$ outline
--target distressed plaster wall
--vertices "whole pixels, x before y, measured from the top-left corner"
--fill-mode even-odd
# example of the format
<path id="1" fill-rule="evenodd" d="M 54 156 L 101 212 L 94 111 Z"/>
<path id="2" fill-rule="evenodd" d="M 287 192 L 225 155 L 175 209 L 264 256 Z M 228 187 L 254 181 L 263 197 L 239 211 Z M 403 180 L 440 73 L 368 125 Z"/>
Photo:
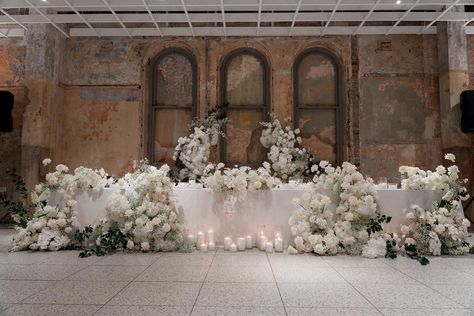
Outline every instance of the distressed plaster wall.
<path id="1" fill-rule="evenodd" d="M 415 165 L 425 168 L 433 168 L 441 162 L 441 146 L 438 92 L 437 45 L 436 36 L 429 35 L 419 36 L 394 35 L 389 37 L 383 36 L 360 36 L 358 46 L 360 106 L 359 110 L 361 166 L 363 171 L 375 177 L 385 176 L 394 180 L 399 179 L 398 169 L 399 165 Z"/>
<path id="2" fill-rule="evenodd" d="M 24 40 L 9 39 L 0 41 L 0 91 L 10 91 L 14 96 L 13 121 L 13 133 L 0 133 L 0 186 L 6 185 L 5 170 L 11 168 L 21 169 L 21 146 L 22 124 L 22 118 L 24 107 L 24 85 L 23 85 L 25 65 L 25 49 Z"/>
<path id="3" fill-rule="evenodd" d="M 120 175 L 129 170 L 132 160 L 147 157 L 147 107 L 149 96 L 148 66 L 151 59 L 164 49 L 170 47 L 181 47 L 194 54 L 198 68 L 198 113 L 202 118 L 208 108 L 220 102 L 220 68 L 224 57 L 235 49 L 246 47 L 254 48 L 266 57 L 270 66 L 270 107 L 281 119 L 292 115 L 293 99 L 293 63 L 299 54 L 309 47 L 324 47 L 336 55 L 342 67 L 341 89 L 346 108 L 344 125 L 345 141 L 345 159 L 361 165 L 362 171 L 375 177 L 386 176 L 395 180 L 398 176 L 398 166 L 404 164 L 432 168 L 441 162 L 442 156 L 440 117 L 437 37 L 433 35 L 416 36 L 394 35 L 388 36 L 265 38 L 106 38 L 79 38 L 61 39 L 55 47 L 62 47 L 57 62 L 48 64 L 55 69 L 57 93 L 54 98 L 54 117 L 44 118 L 42 112 L 35 113 L 43 124 L 52 119 L 52 128 L 43 144 L 56 163 L 64 163 L 73 168 L 78 166 L 103 167 L 111 174 Z M 0 53 L 4 58 L 0 59 L 0 83 L 11 82 L 21 90 L 24 85 L 22 74 L 25 67 L 25 41 L 16 42 L 1 40 Z M 2 144 L 2 154 L 15 149 Z M 21 144 L 18 137 L 11 144 Z M 474 65 L 473 51 L 469 64 Z M 26 105 L 32 101 L 18 101 Z M 474 43 L 474 39 L 469 36 L 469 43 Z M 39 156 L 28 159 L 39 161 Z M 23 118 L 31 123 L 27 115 Z"/>

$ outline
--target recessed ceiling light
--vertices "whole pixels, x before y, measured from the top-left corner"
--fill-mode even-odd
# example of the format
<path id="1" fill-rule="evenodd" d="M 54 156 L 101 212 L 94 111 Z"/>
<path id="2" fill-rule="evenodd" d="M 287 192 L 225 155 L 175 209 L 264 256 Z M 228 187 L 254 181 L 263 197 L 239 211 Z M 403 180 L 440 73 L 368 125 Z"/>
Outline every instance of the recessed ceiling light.
<path id="1" fill-rule="evenodd" d="M 401 4 L 401 0 L 397 0 L 396 3 L 397 4 Z"/>

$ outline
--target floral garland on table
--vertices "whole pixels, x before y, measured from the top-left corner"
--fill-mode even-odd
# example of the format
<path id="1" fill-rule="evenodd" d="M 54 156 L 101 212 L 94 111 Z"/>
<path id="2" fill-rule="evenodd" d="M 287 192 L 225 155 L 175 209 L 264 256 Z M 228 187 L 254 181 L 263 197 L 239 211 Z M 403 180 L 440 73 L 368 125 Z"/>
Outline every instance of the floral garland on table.
<path id="1" fill-rule="evenodd" d="M 268 153 L 268 158 L 271 164 L 271 167 L 275 175 L 287 181 L 290 177 L 302 177 L 303 173 L 307 168 L 310 155 L 305 148 L 300 148 L 302 141 L 301 137 L 299 136 L 300 130 L 298 129 L 292 130 L 290 126 L 283 127 L 274 114 L 271 114 L 271 122 L 261 122 L 261 124 L 264 128 L 260 140 L 261 144 L 266 148 L 270 149 Z"/>
<path id="2" fill-rule="evenodd" d="M 178 180 L 182 180 L 189 179 L 193 180 L 198 179 L 203 175 L 205 169 L 209 162 L 211 147 L 217 145 L 219 135 L 226 137 L 221 130 L 221 126 L 226 123 L 225 109 L 226 105 L 215 108 L 209 112 L 205 120 L 201 122 L 195 120 L 191 126 L 192 133 L 188 136 L 180 137 L 173 156 L 173 159 L 178 170 Z"/>
<path id="3" fill-rule="evenodd" d="M 469 194 L 463 184 L 467 183 L 467 179 L 459 180 L 459 170 L 457 166 L 453 164 L 447 168 L 443 166 L 438 166 L 435 171 L 424 171 L 418 168 L 404 166 L 400 167 L 400 173 L 408 177 L 402 181 L 402 188 L 409 190 L 433 190 L 443 193 L 439 202 L 434 202 L 431 210 L 426 210 L 414 204 L 406 215 L 409 223 L 401 226 L 404 242 L 403 249 L 410 253 L 417 253 L 433 255 L 439 255 L 443 254 L 452 255 L 462 255 L 468 253 L 470 245 L 466 242 L 467 230 L 470 225 L 470 221 L 463 216 L 461 202 L 469 198 Z M 446 154 L 445 159 L 454 163 L 456 157 L 452 154 Z"/>
<path id="4" fill-rule="evenodd" d="M 333 167 L 326 161 L 322 161 L 312 169 L 318 174 L 314 177 L 315 189 L 313 193 L 304 193 L 302 203 L 299 198 L 293 201 L 298 207 L 290 218 L 289 222 L 294 239 L 296 249 L 290 246 L 289 253 L 308 252 L 314 252 L 321 255 L 333 255 L 337 253 L 344 253 L 354 255 L 361 255 L 371 258 L 383 256 L 392 256 L 396 247 L 392 236 L 383 232 L 383 224 L 390 222 L 391 218 L 379 213 L 375 188 L 372 179 L 364 177 L 361 173 L 357 171 L 357 167 L 347 162 L 343 163 L 342 167 Z M 331 208 L 331 199 L 327 196 L 316 193 L 316 190 L 330 192 L 338 197 L 334 214 Z"/>
<path id="5" fill-rule="evenodd" d="M 204 186 L 211 189 L 215 192 L 222 192 L 226 193 L 224 204 L 224 213 L 230 216 L 234 213 L 236 203 L 244 199 L 248 191 L 254 192 L 268 190 L 278 186 L 282 183 L 278 178 L 271 176 L 270 165 L 266 162 L 264 162 L 262 167 L 254 170 L 249 167 L 224 168 L 224 164 L 220 163 L 218 165 L 210 164 L 205 168 L 205 175 L 202 179 Z"/>
<path id="6" fill-rule="evenodd" d="M 35 189 L 31 194 L 33 210 L 32 216 L 27 218 L 25 227 L 19 226 L 17 228 L 18 233 L 14 238 L 14 244 L 13 251 L 26 250 L 58 250 L 68 248 L 74 246 L 74 233 L 79 227 L 77 207 L 77 203 L 75 197 L 79 190 L 91 189 L 97 192 L 103 189 L 108 184 L 107 175 L 103 169 L 97 170 L 81 167 L 75 169 L 74 174 L 69 174 L 69 168 L 61 164 L 56 166 L 55 171 L 47 174 L 45 183 L 36 185 Z M 44 159 L 42 165 L 46 166 L 51 163 L 51 159 Z"/>

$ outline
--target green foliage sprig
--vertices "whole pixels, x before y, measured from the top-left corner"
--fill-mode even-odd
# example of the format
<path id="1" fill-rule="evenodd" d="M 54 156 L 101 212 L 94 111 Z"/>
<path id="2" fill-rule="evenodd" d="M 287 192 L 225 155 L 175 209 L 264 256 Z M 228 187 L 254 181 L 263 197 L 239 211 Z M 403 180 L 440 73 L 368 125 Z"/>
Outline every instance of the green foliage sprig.
<path id="1" fill-rule="evenodd" d="M 4 208 L 8 211 L 13 219 L 20 227 L 25 228 L 30 218 L 29 215 L 29 211 L 32 206 L 29 206 L 27 202 L 28 192 L 26 185 L 24 181 L 21 176 L 17 174 L 16 169 L 7 170 L 7 173 L 15 187 L 15 192 L 20 199 L 17 201 L 8 198 L 6 192 L 0 193 L 0 202 Z"/>
<path id="2" fill-rule="evenodd" d="M 430 263 L 430 262 L 426 257 L 419 255 L 416 245 L 412 244 L 405 244 L 404 246 L 407 256 L 413 259 L 418 261 L 422 265 L 426 265 Z"/>
<path id="3" fill-rule="evenodd" d="M 372 218 L 368 224 L 367 231 L 369 235 L 369 236 L 373 233 L 383 231 L 383 224 L 389 223 L 393 217 L 380 214 L 378 214 L 376 218 Z"/>

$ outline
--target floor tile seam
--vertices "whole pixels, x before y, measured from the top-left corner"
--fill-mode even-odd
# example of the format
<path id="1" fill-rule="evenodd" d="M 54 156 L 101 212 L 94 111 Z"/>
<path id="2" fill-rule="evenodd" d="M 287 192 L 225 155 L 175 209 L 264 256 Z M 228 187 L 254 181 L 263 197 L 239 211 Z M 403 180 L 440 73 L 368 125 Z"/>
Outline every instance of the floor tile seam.
<path id="1" fill-rule="evenodd" d="M 118 295 L 128 288 L 133 281 L 139 277 L 139 275 L 145 271 L 155 262 L 160 258 L 162 257 L 160 256 L 155 261 L 151 263 L 140 273 L 134 278 L 131 280 L 108 300 L 103 304 L 99 304 L 99 305 L 103 305 L 93 313 L 92 316 L 95 315 L 105 306 Z"/>
<path id="2" fill-rule="evenodd" d="M 362 293 L 350 282 L 336 269 L 335 270 L 334 266 L 329 263 L 328 264 L 336 271 L 337 275 L 338 273 L 347 283 L 348 284 L 360 295 L 379 313 L 382 315 L 384 315 L 383 314 L 377 306 Z"/>
<path id="3" fill-rule="evenodd" d="M 414 279 L 422 285 L 434 291 L 443 297 L 449 300 L 457 305 L 462 306 L 466 308 L 470 308 L 464 305 L 457 302 L 451 298 L 444 294 L 439 291 L 428 284 L 419 280 Z M 403 274 L 409 277 L 415 279 L 409 275 L 408 275 L 403 271 L 399 270 L 401 269 L 394 268 L 394 269 Z M 435 284 L 438 285 L 444 285 L 442 284 Z M 452 285 L 450 284 L 443 284 L 446 285 Z"/>
<path id="4" fill-rule="evenodd" d="M 277 288 L 278 293 L 286 316 L 288 316 L 288 312 L 284 301 L 282 297 L 279 285 L 276 279 L 276 278 L 271 261 L 267 253 L 267 260 L 270 266 L 271 271 L 275 284 Z"/>
<path id="5" fill-rule="evenodd" d="M 217 255 L 217 250 L 213 252 L 213 256 L 211 261 L 206 272 L 206 274 L 204 277 L 203 283 L 202 281 L 199 289 L 193 304 L 189 314 L 191 316 L 193 312 L 199 298 L 201 291 L 204 286 L 206 280 L 210 270 Z"/>

